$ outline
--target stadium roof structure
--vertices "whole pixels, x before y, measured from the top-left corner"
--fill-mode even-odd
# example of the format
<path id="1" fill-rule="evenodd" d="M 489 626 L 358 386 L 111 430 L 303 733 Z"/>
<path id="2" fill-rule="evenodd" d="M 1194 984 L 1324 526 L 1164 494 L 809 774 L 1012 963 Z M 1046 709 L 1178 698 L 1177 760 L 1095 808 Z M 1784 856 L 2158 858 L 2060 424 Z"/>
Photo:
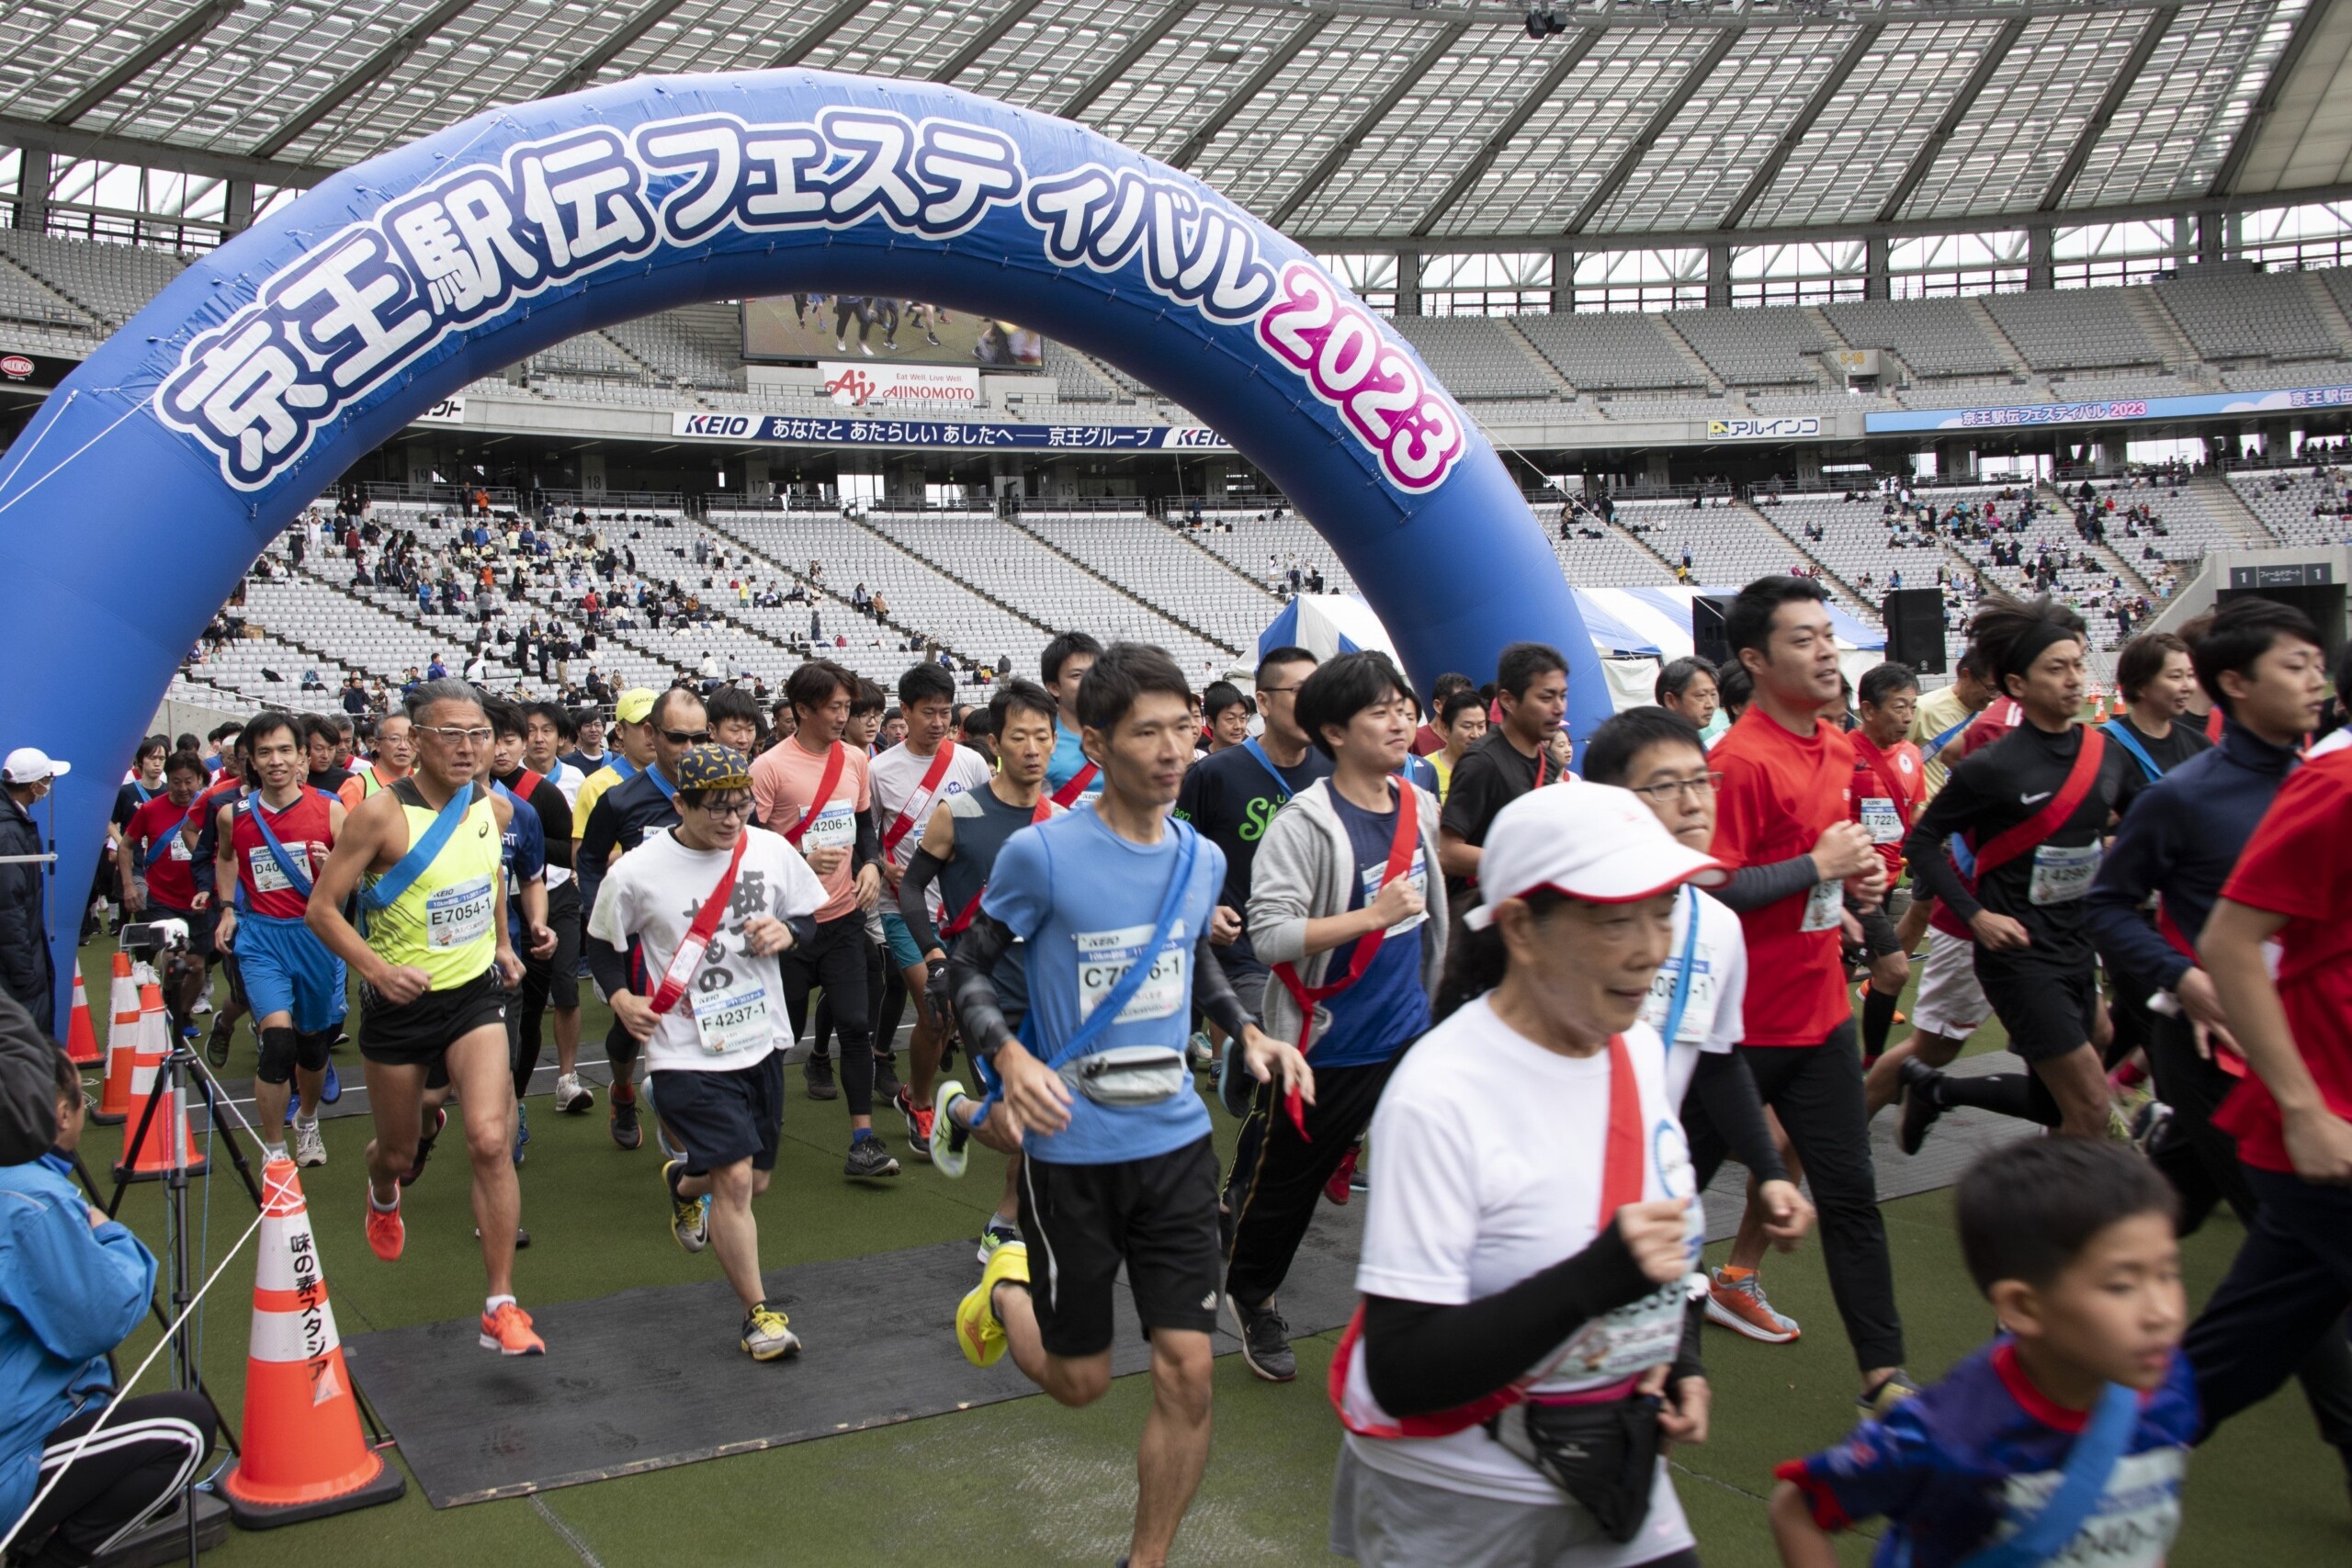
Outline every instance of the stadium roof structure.
<path id="1" fill-rule="evenodd" d="M 179 199 L 219 201 L 218 187 L 293 188 L 486 109 L 630 76 L 796 65 L 946 82 L 1077 120 L 1193 173 L 1306 243 L 1329 249 L 1621 246 L 1645 235 L 1680 243 L 2005 224 L 2098 221 L 2351 193 L 2352 79 L 2352 0 L 6 0 L 0 4 L 0 147 L 186 173 Z"/>

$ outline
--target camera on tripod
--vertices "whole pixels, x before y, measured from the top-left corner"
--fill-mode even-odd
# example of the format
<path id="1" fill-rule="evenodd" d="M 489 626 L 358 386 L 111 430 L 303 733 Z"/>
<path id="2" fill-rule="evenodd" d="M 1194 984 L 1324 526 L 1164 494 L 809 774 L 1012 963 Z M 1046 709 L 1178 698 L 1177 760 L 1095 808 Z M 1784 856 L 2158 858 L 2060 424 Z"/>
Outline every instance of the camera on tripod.
<path id="1" fill-rule="evenodd" d="M 185 952 L 188 946 L 189 933 L 186 922 L 176 918 L 120 927 L 118 943 L 123 951 L 153 963 L 160 955 L 174 950 Z"/>
<path id="2" fill-rule="evenodd" d="M 186 920 L 171 919 L 122 926 L 118 942 L 122 951 L 153 965 L 157 974 L 159 991 L 170 1018 L 175 1041 L 189 1026 L 193 1008 L 205 985 L 206 967 L 202 960 L 189 951 L 190 935 Z"/>

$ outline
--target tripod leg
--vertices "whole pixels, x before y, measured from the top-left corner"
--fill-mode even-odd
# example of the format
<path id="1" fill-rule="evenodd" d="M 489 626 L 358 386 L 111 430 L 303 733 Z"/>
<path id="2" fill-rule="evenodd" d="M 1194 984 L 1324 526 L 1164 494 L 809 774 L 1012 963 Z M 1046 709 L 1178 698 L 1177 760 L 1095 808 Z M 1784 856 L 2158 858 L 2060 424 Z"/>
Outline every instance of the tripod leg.
<path id="1" fill-rule="evenodd" d="M 217 1138 L 226 1145 L 231 1158 L 257 1210 L 265 1207 L 265 1200 L 257 1179 L 233 1128 L 222 1118 L 212 1078 L 208 1072 L 198 1071 L 192 1075 L 206 1107 L 208 1124 Z"/>
<path id="2" fill-rule="evenodd" d="M 163 1067 L 159 1067 L 134 1131 L 124 1143 L 125 1172 L 144 1144 L 159 1106 L 165 1099 Z M 105 1209 L 108 1216 L 115 1219 L 130 1183 L 127 1175 L 118 1175 L 112 1195 Z"/>

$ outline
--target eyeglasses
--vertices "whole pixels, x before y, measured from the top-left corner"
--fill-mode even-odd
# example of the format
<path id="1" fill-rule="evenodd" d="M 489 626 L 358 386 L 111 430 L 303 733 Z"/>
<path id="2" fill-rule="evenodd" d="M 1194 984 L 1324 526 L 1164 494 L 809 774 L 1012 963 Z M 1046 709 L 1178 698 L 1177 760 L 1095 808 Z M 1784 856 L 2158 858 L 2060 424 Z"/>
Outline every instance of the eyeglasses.
<path id="1" fill-rule="evenodd" d="M 493 739 L 494 731 L 489 727 L 473 728 L 414 726 L 412 732 L 418 735 L 432 735 L 451 745 L 465 741 L 479 745 L 487 745 Z"/>
<path id="2" fill-rule="evenodd" d="M 753 809 L 753 802 L 750 797 L 729 801 L 706 801 L 701 808 L 712 817 L 748 818 Z"/>
<path id="3" fill-rule="evenodd" d="M 672 744 L 681 747 L 709 742 L 712 737 L 709 728 L 695 731 L 672 730 L 666 729 L 658 732 Z"/>
<path id="4" fill-rule="evenodd" d="M 1711 772 L 1704 774 L 1679 780 L 1670 780 L 1635 788 L 1633 792 L 1646 797 L 1655 807 L 1667 806 L 1686 793 L 1693 798 L 1702 799 L 1713 795 L 1719 788 L 1723 773 Z"/>

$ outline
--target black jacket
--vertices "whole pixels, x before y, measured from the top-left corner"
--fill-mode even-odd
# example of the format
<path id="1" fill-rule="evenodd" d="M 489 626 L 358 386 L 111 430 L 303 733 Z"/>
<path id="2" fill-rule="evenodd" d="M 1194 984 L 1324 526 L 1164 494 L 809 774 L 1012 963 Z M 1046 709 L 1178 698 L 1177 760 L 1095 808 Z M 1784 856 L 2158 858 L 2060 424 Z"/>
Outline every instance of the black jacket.
<path id="1" fill-rule="evenodd" d="M 43 1033 L 54 1038 L 54 971 L 46 936 L 44 913 L 45 867 L 35 861 L 18 863 L 0 863 L 0 987 L 23 1005 Z M 44 852 L 40 827 L 14 797 L 0 790 L 0 856 L 35 856 Z"/>

